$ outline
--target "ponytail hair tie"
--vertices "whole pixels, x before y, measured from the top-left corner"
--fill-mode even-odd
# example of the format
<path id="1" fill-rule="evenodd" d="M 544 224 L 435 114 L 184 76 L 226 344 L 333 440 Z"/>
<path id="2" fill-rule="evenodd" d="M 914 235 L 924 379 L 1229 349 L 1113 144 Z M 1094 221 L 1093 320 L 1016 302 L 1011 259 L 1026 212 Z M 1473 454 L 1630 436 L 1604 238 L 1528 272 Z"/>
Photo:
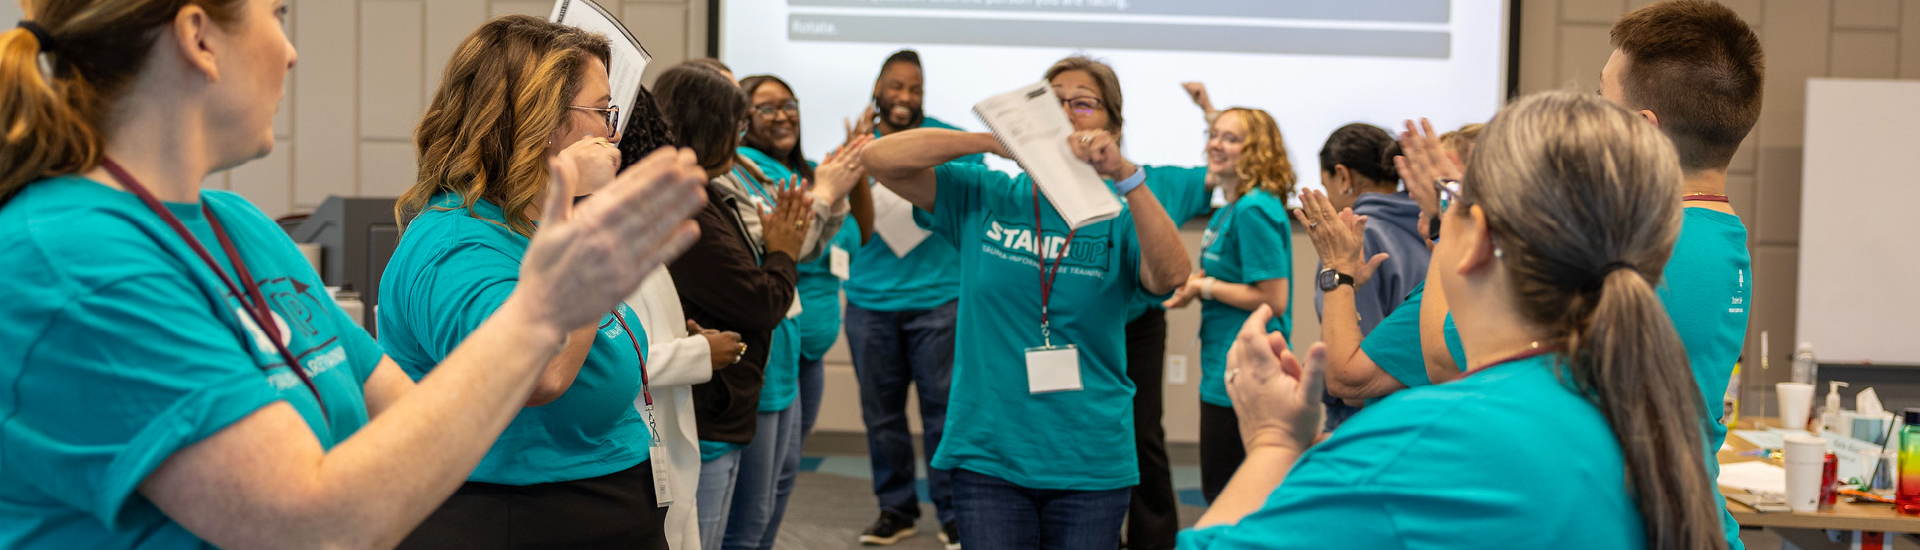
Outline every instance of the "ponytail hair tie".
<path id="1" fill-rule="evenodd" d="M 1622 261 L 1614 261 L 1603 265 L 1590 280 L 1584 289 L 1588 292 L 1598 291 L 1604 286 L 1604 282 L 1611 273 L 1620 269 L 1637 270 L 1633 264 Z"/>
<path id="2" fill-rule="evenodd" d="M 56 44 L 54 38 L 49 31 L 42 26 L 35 22 L 30 20 L 21 20 L 17 22 L 17 27 L 27 30 L 35 36 L 39 45 L 39 52 L 44 53 L 54 51 Z"/>

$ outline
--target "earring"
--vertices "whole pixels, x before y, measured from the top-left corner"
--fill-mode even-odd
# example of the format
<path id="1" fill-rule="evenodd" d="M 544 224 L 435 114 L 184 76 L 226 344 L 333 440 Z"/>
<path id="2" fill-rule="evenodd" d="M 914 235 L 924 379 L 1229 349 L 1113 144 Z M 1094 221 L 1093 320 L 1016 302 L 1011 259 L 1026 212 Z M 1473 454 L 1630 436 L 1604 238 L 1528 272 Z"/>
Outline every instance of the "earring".
<path id="1" fill-rule="evenodd" d="M 1503 258 L 1503 250 L 1499 247 L 1495 245 L 1493 255 L 1497 258 Z"/>

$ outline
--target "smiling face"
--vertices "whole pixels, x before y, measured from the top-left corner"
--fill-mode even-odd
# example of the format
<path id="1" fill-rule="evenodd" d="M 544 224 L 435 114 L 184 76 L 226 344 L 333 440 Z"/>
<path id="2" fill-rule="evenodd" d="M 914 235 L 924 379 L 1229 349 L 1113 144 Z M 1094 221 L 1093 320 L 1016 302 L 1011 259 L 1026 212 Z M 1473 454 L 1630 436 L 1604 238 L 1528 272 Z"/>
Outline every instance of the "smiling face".
<path id="1" fill-rule="evenodd" d="M 210 141 L 217 147 L 216 169 L 228 168 L 268 155 L 274 147 L 274 118 L 283 95 L 287 73 L 297 61 L 296 51 L 285 35 L 282 20 L 287 8 L 282 0 L 249 0 L 237 20 L 225 25 L 213 25 L 207 35 L 207 46 L 216 56 L 218 75 L 208 86 L 210 97 L 208 113 L 212 133 Z"/>
<path id="2" fill-rule="evenodd" d="M 598 57 L 587 55 L 588 61 L 582 68 L 580 90 L 570 100 L 562 123 L 550 138 L 547 154 L 551 157 L 584 138 L 611 138 L 615 131 L 608 123 L 605 111 L 591 110 L 608 108 L 611 100 L 607 66 Z"/>
<path id="3" fill-rule="evenodd" d="M 876 113 L 881 122 L 895 129 L 917 128 L 923 120 L 924 78 L 922 69 L 913 63 L 897 61 L 886 65 L 875 85 L 874 98 Z"/>
<path id="4" fill-rule="evenodd" d="M 782 158 L 794 148 L 799 138 L 799 117 L 797 101 L 789 89 L 777 82 L 768 80 L 751 90 L 750 101 L 752 108 L 749 119 L 748 141 L 768 147 L 776 157 Z"/>
<path id="5" fill-rule="evenodd" d="M 1205 148 L 1208 172 L 1218 177 L 1237 178 L 1237 167 L 1243 155 L 1248 137 L 1244 118 L 1239 112 L 1229 110 L 1221 114 L 1210 127 Z"/>
<path id="6" fill-rule="evenodd" d="M 1108 128 L 1110 124 L 1110 116 L 1104 107 L 1105 99 L 1094 77 L 1086 71 L 1078 70 L 1066 70 L 1053 77 L 1050 82 L 1054 92 L 1063 102 L 1062 107 L 1066 112 L 1076 131 L 1083 131 Z M 1089 104 L 1076 107 L 1075 103 L 1083 100 L 1092 100 L 1097 106 Z M 1081 108 L 1090 106 L 1094 108 Z"/>

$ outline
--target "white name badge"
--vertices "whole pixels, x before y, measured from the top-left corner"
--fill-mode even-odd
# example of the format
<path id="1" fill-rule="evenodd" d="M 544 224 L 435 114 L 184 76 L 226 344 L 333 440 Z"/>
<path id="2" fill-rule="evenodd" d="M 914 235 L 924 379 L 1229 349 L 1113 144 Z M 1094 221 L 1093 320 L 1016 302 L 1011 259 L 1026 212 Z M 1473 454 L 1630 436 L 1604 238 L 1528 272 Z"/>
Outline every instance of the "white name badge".
<path id="1" fill-rule="evenodd" d="M 671 467 L 669 453 L 663 442 L 656 439 L 651 443 L 649 456 L 654 482 L 654 490 L 658 507 L 664 508 L 674 503 L 670 485 L 671 473 Z"/>
<path id="2" fill-rule="evenodd" d="M 830 273 L 841 280 L 845 281 L 850 278 L 850 254 L 844 249 L 837 245 L 831 247 L 830 252 Z"/>
<path id="3" fill-rule="evenodd" d="M 1083 389 L 1081 378 L 1077 347 L 1071 345 L 1036 347 L 1024 350 L 1030 394 L 1035 394 L 1065 391 L 1079 391 Z"/>

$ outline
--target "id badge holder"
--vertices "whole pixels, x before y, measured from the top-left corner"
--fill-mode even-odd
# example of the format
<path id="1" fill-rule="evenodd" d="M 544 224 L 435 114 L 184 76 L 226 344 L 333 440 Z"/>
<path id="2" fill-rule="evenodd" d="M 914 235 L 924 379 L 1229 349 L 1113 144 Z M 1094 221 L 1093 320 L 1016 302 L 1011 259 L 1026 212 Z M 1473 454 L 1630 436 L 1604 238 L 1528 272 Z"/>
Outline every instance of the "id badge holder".
<path id="1" fill-rule="evenodd" d="M 656 425 L 651 405 L 647 409 L 646 421 L 650 435 L 649 456 L 653 479 L 653 487 L 657 507 L 666 508 L 674 502 L 671 487 L 671 463 L 670 454 Z"/>
<path id="2" fill-rule="evenodd" d="M 849 252 L 838 245 L 833 245 L 830 249 L 830 273 L 834 276 L 843 281 L 850 279 L 850 256 Z"/>
<path id="3" fill-rule="evenodd" d="M 1078 350 L 1075 345 L 1066 345 L 1033 347 L 1025 349 L 1025 361 L 1030 394 L 1037 394 L 1068 391 L 1079 391 L 1083 389 L 1081 380 Z"/>

